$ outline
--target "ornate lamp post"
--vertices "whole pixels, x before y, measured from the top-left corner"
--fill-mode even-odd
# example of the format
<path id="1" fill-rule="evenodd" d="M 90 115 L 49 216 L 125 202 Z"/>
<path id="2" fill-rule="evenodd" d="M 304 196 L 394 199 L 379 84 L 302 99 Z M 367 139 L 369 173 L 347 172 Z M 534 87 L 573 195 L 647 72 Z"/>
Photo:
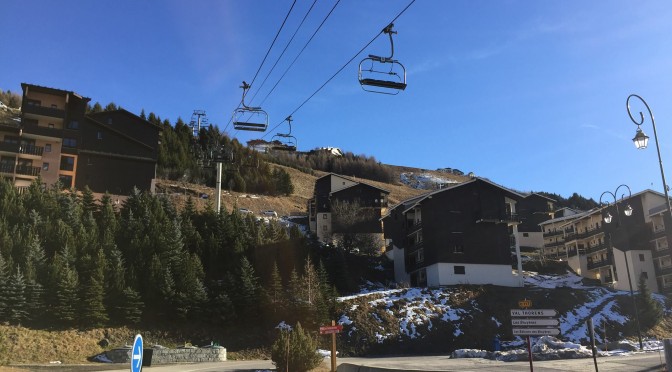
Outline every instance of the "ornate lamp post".
<path id="1" fill-rule="evenodd" d="M 634 97 L 640 100 L 645 106 L 651 119 L 656 147 L 659 161 L 660 170 L 667 207 L 668 215 L 672 217 L 672 208 L 668 194 L 668 187 L 665 178 L 662 160 L 659 145 L 654 117 L 652 112 L 645 100 L 638 95 L 632 94 L 626 99 L 626 106 L 629 117 L 637 126 L 636 134 L 633 141 L 637 149 L 645 149 L 647 146 L 649 137 L 642 131 L 641 126 L 644 122 L 644 116 L 642 112 L 639 112 L 640 116 L 639 120 L 636 120 L 631 113 L 629 101 Z"/>
<path id="2" fill-rule="evenodd" d="M 643 350 L 643 344 L 640 327 L 639 315 L 636 298 L 634 296 L 633 288 L 626 251 L 624 249 L 623 251 L 630 293 L 634 308 L 637 330 L 640 351 Z M 609 207 L 610 203 L 609 202 L 603 203 L 602 198 L 606 193 L 612 196 L 614 200 L 614 205 L 616 210 L 617 222 L 617 227 L 621 227 L 621 223 L 617 197 L 618 191 L 621 187 L 625 187 L 628 192 L 628 199 L 631 199 L 631 190 L 627 185 L 623 184 L 617 187 L 614 193 L 607 191 L 603 192 L 600 198 L 600 206 L 606 204 L 604 208 Z M 607 209 L 603 216 L 604 223 L 611 224 L 613 217 Z M 623 211 L 626 217 L 632 216 L 633 210 L 629 203 Z M 611 244 L 611 236 L 610 238 L 610 243 L 612 250 L 612 258 L 613 256 L 613 244 Z M 623 194 L 621 197 L 621 201 L 625 199 Z M 641 133 L 638 128 L 638 134 Z"/>

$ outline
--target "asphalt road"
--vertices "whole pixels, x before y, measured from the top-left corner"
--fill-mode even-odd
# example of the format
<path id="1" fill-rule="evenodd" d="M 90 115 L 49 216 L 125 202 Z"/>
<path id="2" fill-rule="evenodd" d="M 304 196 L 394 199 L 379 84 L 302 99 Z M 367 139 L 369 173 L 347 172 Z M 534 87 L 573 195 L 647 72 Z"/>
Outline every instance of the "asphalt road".
<path id="1" fill-rule="evenodd" d="M 472 359 L 451 359 L 446 356 L 435 356 L 421 357 L 350 358 L 339 358 L 338 363 L 338 372 L 424 371 L 441 371 L 478 372 L 491 371 L 504 372 L 513 371 L 517 372 L 530 370 L 529 362 L 502 362 L 476 358 Z M 648 352 L 625 356 L 602 357 L 597 359 L 597 366 L 599 371 L 619 372 L 643 372 L 664 371 L 664 354 L 657 352 Z M 236 371 L 252 372 L 262 370 L 274 370 L 272 361 L 257 360 L 255 361 L 231 361 L 215 363 L 182 364 L 170 365 L 156 365 L 142 368 L 147 372 L 229 372 Z M 589 358 L 549 361 L 537 361 L 533 362 L 534 371 L 541 372 L 584 372 L 596 371 L 593 359 Z M 130 371 L 130 366 L 115 364 L 91 365 L 25 366 L 26 370 L 37 371 L 73 371 L 77 372 L 90 371 L 105 371 L 126 372 Z"/>

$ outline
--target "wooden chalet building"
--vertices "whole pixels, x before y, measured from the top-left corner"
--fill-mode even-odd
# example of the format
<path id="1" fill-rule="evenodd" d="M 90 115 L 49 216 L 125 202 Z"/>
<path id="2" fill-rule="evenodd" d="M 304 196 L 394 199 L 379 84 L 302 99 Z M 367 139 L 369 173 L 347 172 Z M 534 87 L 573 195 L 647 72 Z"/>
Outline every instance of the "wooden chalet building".
<path id="1" fill-rule="evenodd" d="M 313 196 L 308 202 L 309 227 L 311 232 L 315 233 L 319 240 L 326 243 L 331 243 L 336 235 L 346 233 L 376 234 L 380 236 L 381 249 L 384 245 L 381 218 L 387 211 L 389 191 L 371 185 L 348 177 L 330 173 L 316 180 Z M 354 221 L 338 221 L 338 217 L 334 210 L 335 205 L 347 203 L 358 208 Z"/>
<path id="2" fill-rule="evenodd" d="M 474 179 L 404 201 L 390 209 L 389 213 L 383 218 L 385 237 L 389 243 L 387 249 L 392 252 L 396 282 L 409 284 L 413 286 L 432 286 L 470 284 L 490 284 L 506 286 L 523 286 L 522 276 L 514 275 L 512 269 L 512 248 L 520 255 L 515 237 L 519 220 L 516 214 L 516 204 L 524 196 L 483 179 Z"/>
<path id="3" fill-rule="evenodd" d="M 141 190 L 153 191 L 161 128 L 123 109 L 92 114 L 86 114 L 89 99 L 75 92 L 22 83 L 23 99 L 20 124 L 0 126 L 0 176 L 10 179 L 19 190 L 25 189 L 39 177 L 45 185 L 51 185 L 59 181 L 65 189 L 74 187 L 80 190 L 87 186 L 94 192 L 120 194 L 129 194 L 135 186 Z"/>

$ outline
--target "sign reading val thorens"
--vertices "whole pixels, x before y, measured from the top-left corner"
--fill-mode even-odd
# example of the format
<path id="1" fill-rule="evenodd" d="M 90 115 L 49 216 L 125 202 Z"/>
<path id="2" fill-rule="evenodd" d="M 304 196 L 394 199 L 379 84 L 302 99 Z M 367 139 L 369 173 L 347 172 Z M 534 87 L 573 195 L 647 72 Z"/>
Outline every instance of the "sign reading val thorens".
<path id="1" fill-rule="evenodd" d="M 553 309 L 511 309 L 510 311 L 512 317 L 552 317 L 557 316 L 557 311 Z"/>

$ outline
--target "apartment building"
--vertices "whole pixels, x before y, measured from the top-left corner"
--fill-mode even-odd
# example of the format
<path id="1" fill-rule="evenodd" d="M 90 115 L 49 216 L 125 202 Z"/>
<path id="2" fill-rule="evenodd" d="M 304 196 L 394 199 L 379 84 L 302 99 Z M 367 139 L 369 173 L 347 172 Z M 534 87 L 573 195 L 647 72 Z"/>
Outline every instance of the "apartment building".
<path id="1" fill-rule="evenodd" d="M 433 286 L 467 284 L 490 284 L 506 286 L 523 286 L 523 277 L 512 272 L 513 259 L 511 251 L 519 252 L 515 238 L 520 220 L 516 212 L 517 204 L 524 196 L 483 179 L 474 179 L 404 201 L 393 207 L 383 219 L 385 236 L 394 261 L 395 281 L 413 286 Z"/>
<path id="2" fill-rule="evenodd" d="M 652 291 L 659 292 L 666 279 L 672 284 L 672 267 L 661 215 L 660 206 L 664 204 L 664 195 L 650 190 L 646 190 L 614 203 L 587 211 L 571 214 L 546 221 L 540 224 L 544 234 L 544 246 L 542 253 L 545 258 L 563 260 L 578 274 L 587 278 L 596 279 L 602 283 L 620 290 L 629 290 L 631 286 L 637 288 L 640 278 L 644 278 Z M 670 269 L 669 273 L 663 269 Z"/>
<path id="3" fill-rule="evenodd" d="M 0 176 L 10 179 L 19 190 L 25 189 L 39 177 L 44 184 L 49 186 L 59 181 L 63 187 L 82 189 L 87 185 L 95 192 L 110 192 L 116 194 L 129 194 L 134 186 L 140 189 L 153 191 L 161 128 L 123 109 L 88 115 L 86 111 L 90 99 L 70 91 L 22 83 L 23 99 L 20 122 L 6 122 L 0 125 Z"/>
<path id="4" fill-rule="evenodd" d="M 319 240 L 326 243 L 331 243 L 336 235 L 344 233 L 376 234 L 380 236 L 381 249 L 384 245 L 382 237 L 382 223 L 380 219 L 387 211 L 387 207 L 389 191 L 377 187 L 348 177 L 331 173 L 316 180 L 313 196 L 308 202 L 309 227 L 311 232 L 315 233 Z M 343 211 L 352 215 L 349 222 L 357 223 L 339 223 L 335 209 L 338 205 L 344 205 L 346 203 L 358 210 Z"/>

